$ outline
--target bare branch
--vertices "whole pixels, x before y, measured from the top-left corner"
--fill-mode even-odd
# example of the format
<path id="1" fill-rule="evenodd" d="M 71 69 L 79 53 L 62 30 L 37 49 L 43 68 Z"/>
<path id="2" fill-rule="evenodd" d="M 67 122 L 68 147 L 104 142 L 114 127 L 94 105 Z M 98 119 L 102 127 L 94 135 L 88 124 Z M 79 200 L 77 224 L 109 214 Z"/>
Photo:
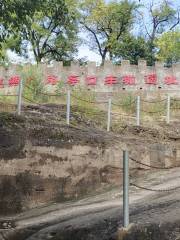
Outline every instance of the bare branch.
<path id="1" fill-rule="evenodd" d="M 146 24 L 145 23 L 144 17 L 142 11 L 141 13 L 138 9 L 134 10 L 139 14 L 142 20 L 142 23 L 144 27 L 149 38 L 151 37 L 151 36 L 149 32 Z"/>
<path id="2" fill-rule="evenodd" d="M 169 30 L 171 31 L 172 30 L 180 23 L 180 11 L 178 11 L 178 14 L 176 23 L 175 23 L 171 26 Z"/>
<path id="3" fill-rule="evenodd" d="M 97 36 L 95 32 L 83 22 L 80 22 L 88 31 L 92 33 L 98 46 L 99 52 L 101 56 L 102 58 L 103 56 L 103 54 L 100 43 Z"/>

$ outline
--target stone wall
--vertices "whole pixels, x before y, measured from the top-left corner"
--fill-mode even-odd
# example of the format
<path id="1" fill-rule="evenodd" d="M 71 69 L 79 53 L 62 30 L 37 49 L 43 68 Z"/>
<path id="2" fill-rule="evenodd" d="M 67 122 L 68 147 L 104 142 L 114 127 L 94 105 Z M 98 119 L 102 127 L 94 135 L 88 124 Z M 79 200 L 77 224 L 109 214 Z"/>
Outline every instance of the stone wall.
<path id="1" fill-rule="evenodd" d="M 90 62 L 85 66 L 80 66 L 76 63 L 71 63 L 71 66 L 63 66 L 63 62 L 56 62 L 52 65 L 42 64 L 39 67 L 42 75 L 42 79 L 46 85 L 49 90 L 53 91 L 58 81 L 63 81 L 69 87 L 68 78 L 71 82 L 70 77 L 74 77 L 78 81 L 77 85 L 72 83 L 69 85 L 76 85 L 85 86 L 95 91 L 100 92 L 114 92 L 123 90 L 134 91 L 149 91 L 147 92 L 157 91 L 161 90 L 167 92 L 169 91 L 179 93 L 180 87 L 180 63 L 175 64 L 170 68 L 164 67 L 163 63 L 156 62 L 155 66 L 147 66 L 146 61 L 140 60 L 137 65 L 130 65 L 129 61 L 122 61 L 121 65 L 113 65 L 110 61 L 106 61 L 104 66 L 97 67 L 95 62 Z M 0 83 L 2 89 L 2 84 L 5 84 L 5 87 L 8 86 L 8 82 L 12 76 L 20 75 L 19 66 L 13 65 L 7 68 L 0 67 Z M 105 84 L 105 79 L 110 76 L 116 78 L 116 84 Z M 94 85 L 92 82 L 92 78 L 95 78 L 96 83 Z M 25 65 L 24 68 L 28 69 L 30 65 Z M 90 76 L 91 80 L 88 80 Z"/>

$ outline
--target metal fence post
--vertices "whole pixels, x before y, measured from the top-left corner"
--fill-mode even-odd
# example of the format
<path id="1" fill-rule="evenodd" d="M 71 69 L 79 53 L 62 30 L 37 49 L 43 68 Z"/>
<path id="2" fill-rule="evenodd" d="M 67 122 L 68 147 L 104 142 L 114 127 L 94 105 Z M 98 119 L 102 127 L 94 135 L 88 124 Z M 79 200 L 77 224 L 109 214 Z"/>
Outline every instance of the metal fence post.
<path id="1" fill-rule="evenodd" d="M 140 96 L 137 96 L 137 108 L 136 117 L 137 123 L 136 121 L 137 126 L 140 126 Z"/>
<path id="2" fill-rule="evenodd" d="M 107 131 L 109 132 L 110 131 L 111 121 L 111 109 L 112 101 L 110 98 L 108 101 L 108 114 L 107 127 Z"/>
<path id="3" fill-rule="evenodd" d="M 129 226 L 129 158 L 128 151 L 123 151 L 123 227 L 126 228 Z"/>
<path id="4" fill-rule="evenodd" d="M 67 107 L 66 120 L 68 126 L 70 123 L 70 111 L 71 97 L 71 93 L 69 89 L 67 92 Z"/>
<path id="5" fill-rule="evenodd" d="M 22 95 L 23 87 L 23 83 L 22 79 L 20 79 L 18 91 L 18 99 L 17 110 L 17 114 L 20 115 L 21 115 L 22 100 Z"/>
<path id="6" fill-rule="evenodd" d="M 170 106 L 171 100 L 169 95 L 168 94 L 167 103 L 167 112 L 166 121 L 168 125 L 170 122 Z"/>

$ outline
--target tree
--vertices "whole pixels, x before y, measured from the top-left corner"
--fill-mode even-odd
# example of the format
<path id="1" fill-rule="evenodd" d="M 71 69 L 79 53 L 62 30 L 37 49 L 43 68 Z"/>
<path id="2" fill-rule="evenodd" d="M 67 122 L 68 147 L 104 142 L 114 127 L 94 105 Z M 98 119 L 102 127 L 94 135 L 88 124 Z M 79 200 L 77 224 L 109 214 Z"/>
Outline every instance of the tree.
<path id="1" fill-rule="evenodd" d="M 165 33 L 159 38 L 158 39 L 156 43 L 159 50 L 157 56 L 157 58 L 161 61 L 163 61 L 167 63 L 168 64 L 176 63 L 176 62 L 180 61 L 180 31 L 170 31 Z"/>
<path id="2" fill-rule="evenodd" d="M 149 46 L 149 50 L 151 54 L 150 56 L 149 63 L 153 64 L 156 59 L 155 54 L 156 56 L 156 48 L 155 44 L 157 37 L 158 37 L 165 32 L 176 28 L 180 22 L 180 14 L 179 9 L 177 9 L 173 8 L 172 4 L 170 1 L 164 0 L 159 4 L 159 2 L 156 6 L 152 0 L 149 5 L 147 7 L 147 13 L 145 17 L 144 14 L 144 10 L 143 8 L 143 12 L 139 12 L 142 18 L 142 22 L 144 23 L 144 26 L 146 34 L 146 39 Z M 145 18 L 147 19 L 148 17 L 148 21 L 146 24 Z M 147 17 L 148 12 L 149 16 Z"/>
<path id="3" fill-rule="evenodd" d="M 149 46 L 148 44 L 143 37 L 136 37 L 132 35 L 128 34 L 127 35 L 123 37 L 123 41 L 117 43 L 114 47 L 113 55 L 115 60 L 116 61 L 118 62 L 122 60 L 129 60 L 131 64 L 137 64 L 139 59 L 146 59 L 148 63 L 149 61 L 150 55 Z"/>
<path id="4" fill-rule="evenodd" d="M 75 11 L 72 9 L 75 1 L 71 0 L 15 0 L 17 1 L 9 0 L 11 1 L 4 0 L 8 2 L 3 4 L 3 11 L 1 19 L 2 26 L 5 29 L 6 35 L 1 38 L 1 43 L 6 41 L 7 45 L 11 37 L 17 40 L 11 45 L 11 49 L 15 50 L 19 54 L 27 57 L 29 52 L 27 47 L 31 48 L 35 58 L 37 62 L 41 62 L 44 58 L 50 60 L 54 59 L 58 61 L 69 59 L 71 59 L 76 51 L 77 39 L 77 25 Z"/>
<path id="5" fill-rule="evenodd" d="M 105 60 L 108 54 L 111 60 L 113 57 L 113 48 L 115 44 L 121 40 L 124 34 L 131 30 L 134 18 L 134 9 L 137 7 L 135 3 L 127 0 L 124 0 L 120 2 L 114 1 L 107 3 L 103 0 L 95 1 L 97 0 L 80 0 L 80 8 L 81 18 L 80 23 L 88 33 L 88 37 L 89 39 L 88 44 L 91 50 L 95 51 L 100 55 L 102 60 L 103 65 Z"/>
<path id="6" fill-rule="evenodd" d="M 6 56 L 6 51 L 12 43 L 13 42 L 10 37 L 10 32 L 8 26 L 8 22 L 12 21 L 13 23 L 13 17 L 9 17 L 11 12 L 13 12 L 12 1 L 4 0 L 0 0 L 0 58 L 2 59 L 1 62 L 2 62 L 5 60 Z M 5 13 L 6 11 L 6 15 Z M 15 45 L 14 43 L 13 45 Z"/>

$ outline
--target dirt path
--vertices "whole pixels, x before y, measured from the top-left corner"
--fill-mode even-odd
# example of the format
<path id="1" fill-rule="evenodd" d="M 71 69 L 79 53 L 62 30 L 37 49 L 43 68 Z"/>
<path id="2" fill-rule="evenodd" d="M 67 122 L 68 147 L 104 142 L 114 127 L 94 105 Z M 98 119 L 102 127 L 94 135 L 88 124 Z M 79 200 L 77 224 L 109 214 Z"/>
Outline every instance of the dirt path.
<path id="1" fill-rule="evenodd" d="M 65 239 L 112 239 L 117 230 L 118 226 L 122 226 L 122 189 L 115 189 L 106 193 L 96 196 L 84 199 L 77 202 L 62 204 L 55 204 L 41 208 L 32 210 L 16 217 L 16 229 L 11 231 L 4 231 L 1 239 L 26 240 L 42 240 L 51 239 L 56 240 Z M 169 222 L 174 222 L 180 220 L 180 189 L 173 192 L 153 192 L 144 190 L 140 190 L 134 187 L 130 187 L 130 220 L 134 223 L 146 224 L 151 223 L 163 224 Z M 133 180 L 139 185 L 155 189 L 168 189 L 180 186 L 180 168 L 179 168 L 157 172 L 147 172 L 144 177 Z M 72 238 L 72 233 L 74 237 Z"/>

